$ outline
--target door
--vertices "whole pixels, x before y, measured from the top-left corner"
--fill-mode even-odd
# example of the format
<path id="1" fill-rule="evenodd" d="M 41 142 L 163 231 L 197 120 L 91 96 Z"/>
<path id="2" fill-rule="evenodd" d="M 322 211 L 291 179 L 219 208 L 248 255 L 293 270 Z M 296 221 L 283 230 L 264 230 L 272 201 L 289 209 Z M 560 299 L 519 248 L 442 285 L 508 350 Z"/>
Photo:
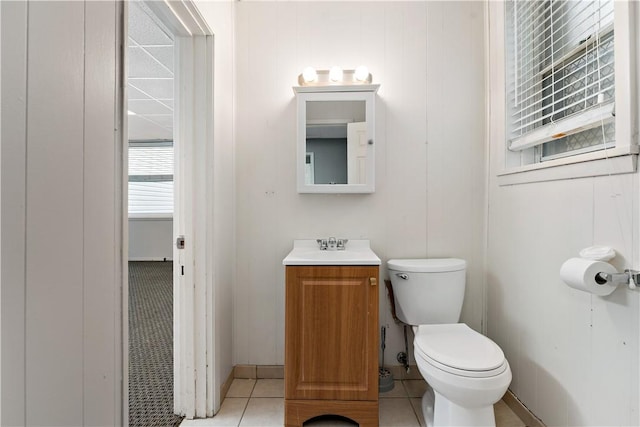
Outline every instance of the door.
<path id="1" fill-rule="evenodd" d="M 179 64 L 176 71 L 176 86 L 181 89 L 176 93 L 177 111 L 175 187 L 176 209 L 174 220 L 174 338 L 174 395 L 176 412 L 189 418 L 212 416 L 214 411 L 214 397 L 216 393 L 213 383 L 213 316 L 212 245 L 210 217 L 212 196 L 211 183 L 212 148 L 210 142 L 211 92 L 212 78 L 207 72 L 207 59 L 212 57 L 212 41 L 210 37 L 192 37 L 177 37 L 176 44 Z"/>
<path id="2" fill-rule="evenodd" d="M 368 148 L 367 135 L 367 126 L 366 122 L 347 123 L 347 154 L 348 184 L 366 184 L 367 173 L 366 169 Z"/>

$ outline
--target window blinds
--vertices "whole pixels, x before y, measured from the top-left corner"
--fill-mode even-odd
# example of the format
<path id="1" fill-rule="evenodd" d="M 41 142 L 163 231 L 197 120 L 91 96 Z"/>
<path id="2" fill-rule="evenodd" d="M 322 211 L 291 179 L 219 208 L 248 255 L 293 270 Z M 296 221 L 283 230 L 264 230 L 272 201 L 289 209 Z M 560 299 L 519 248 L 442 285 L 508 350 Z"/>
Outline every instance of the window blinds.
<path id="1" fill-rule="evenodd" d="M 578 133 L 613 120 L 614 80 L 614 65 L 613 0 L 589 1 L 533 0 L 512 0 L 507 3 L 508 31 L 510 37 L 507 54 L 513 75 L 508 89 L 509 99 L 510 150 L 520 150 Z"/>
<path id="2" fill-rule="evenodd" d="M 172 215 L 174 210 L 173 201 L 173 180 L 174 154 L 172 142 L 141 142 L 139 143 L 130 143 L 129 150 L 129 181 L 128 185 L 129 193 L 129 216 Z"/>

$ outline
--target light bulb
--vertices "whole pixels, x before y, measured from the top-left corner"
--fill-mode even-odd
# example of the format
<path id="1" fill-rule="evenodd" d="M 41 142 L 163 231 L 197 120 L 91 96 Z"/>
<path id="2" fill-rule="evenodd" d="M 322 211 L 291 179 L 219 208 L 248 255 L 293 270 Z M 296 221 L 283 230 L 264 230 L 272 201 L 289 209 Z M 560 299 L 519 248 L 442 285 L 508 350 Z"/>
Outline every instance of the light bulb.
<path id="1" fill-rule="evenodd" d="M 316 81 L 317 77 L 317 73 L 315 69 L 314 68 L 309 66 L 304 69 L 302 75 L 305 82 L 311 82 Z"/>
<path id="2" fill-rule="evenodd" d="M 337 82 L 342 80 L 343 76 L 343 71 L 340 67 L 336 66 L 335 66 L 330 69 L 329 73 L 329 77 L 331 81 Z"/>
<path id="3" fill-rule="evenodd" d="M 357 81 L 363 81 L 367 80 L 369 75 L 369 71 L 367 67 L 363 65 L 359 65 L 355 70 L 354 76 Z"/>

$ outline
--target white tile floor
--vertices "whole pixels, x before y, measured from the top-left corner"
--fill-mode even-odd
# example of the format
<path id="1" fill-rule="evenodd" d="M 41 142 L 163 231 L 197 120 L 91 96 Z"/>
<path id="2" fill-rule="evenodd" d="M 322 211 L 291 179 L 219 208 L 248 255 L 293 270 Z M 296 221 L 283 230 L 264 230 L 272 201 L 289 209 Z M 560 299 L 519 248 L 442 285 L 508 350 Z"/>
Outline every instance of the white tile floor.
<path id="1" fill-rule="evenodd" d="M 235 379 L 230 388 L 218 414 L 214 418 L 182 421 L 181 427 L 282 427 L 284 422 L 284 381 L 280 379 Z M 381 393 L 379 402 L 380 420 L 380 427 L 424 427 L 425 423 L 420 409 L 421 399 L 427 384 L 422 380 L 395 381 L 394 389 L 386 393 Z M 524 423 L 510 410 L 504 402 L 500 401 L 495 405 L 496 421 L 497 427 L 525 427 Z M 356 424 L 342 420 L 329 418 L 305 423 L 305 427 L 340 427 L 355 426 Z"/>

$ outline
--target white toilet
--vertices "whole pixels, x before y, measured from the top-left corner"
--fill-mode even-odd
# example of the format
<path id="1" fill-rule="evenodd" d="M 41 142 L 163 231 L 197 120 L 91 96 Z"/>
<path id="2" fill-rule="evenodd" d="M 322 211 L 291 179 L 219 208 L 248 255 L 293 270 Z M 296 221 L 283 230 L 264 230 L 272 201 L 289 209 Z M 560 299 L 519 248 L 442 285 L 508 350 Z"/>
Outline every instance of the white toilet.
<path id="1" fill-rule="evenodd" d="M 419 370 L 429 386 L 422 400 L 422 408 L 427 426 L 495 426 L 493 405 L 502 398 L 512 379 L 510 367 L 500 347 L 491 340 L 462 323 L 458 323 L 464 298 L 466 261 L 459 259 L 448 258 L 444 259 L 394 259 L 387 262 L 395 300 L 396 315 L 402 322 L 414 326 L 414 354 Z"/>

